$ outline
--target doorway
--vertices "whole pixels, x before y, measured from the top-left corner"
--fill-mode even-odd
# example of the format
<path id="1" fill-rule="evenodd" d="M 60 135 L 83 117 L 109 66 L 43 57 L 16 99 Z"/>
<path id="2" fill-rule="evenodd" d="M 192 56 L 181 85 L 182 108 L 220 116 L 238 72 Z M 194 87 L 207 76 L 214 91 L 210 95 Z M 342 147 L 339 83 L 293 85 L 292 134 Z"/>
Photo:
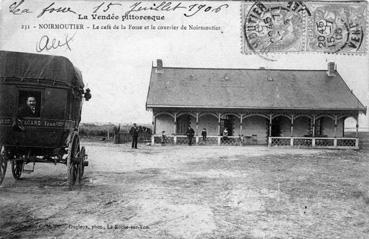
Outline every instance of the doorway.
<path id="1" fill-rule="evenodd" d="M 220 132 L 222 136 L 224 131 L 226 128 L 228 132 L 228 136 L 233 136 L 233 132 L 234 124 L 235 117 L 232 115 L 224 115 L 226 116 L 222 116 L 220 122 Z"/>

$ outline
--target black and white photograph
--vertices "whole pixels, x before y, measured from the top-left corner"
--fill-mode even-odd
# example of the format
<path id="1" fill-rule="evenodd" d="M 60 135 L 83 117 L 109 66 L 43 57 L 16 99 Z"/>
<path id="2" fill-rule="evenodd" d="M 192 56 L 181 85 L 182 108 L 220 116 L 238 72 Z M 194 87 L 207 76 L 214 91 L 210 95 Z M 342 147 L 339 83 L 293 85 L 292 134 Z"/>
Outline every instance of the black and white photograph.
<path id="1" fill-rule="evenodd" d="M 335 0 L 199 1 L 1 0 L 0 8 L 0 239 L 43 238 L 266 239 L 369 239 L 369 99 L 368 0 Z"/>

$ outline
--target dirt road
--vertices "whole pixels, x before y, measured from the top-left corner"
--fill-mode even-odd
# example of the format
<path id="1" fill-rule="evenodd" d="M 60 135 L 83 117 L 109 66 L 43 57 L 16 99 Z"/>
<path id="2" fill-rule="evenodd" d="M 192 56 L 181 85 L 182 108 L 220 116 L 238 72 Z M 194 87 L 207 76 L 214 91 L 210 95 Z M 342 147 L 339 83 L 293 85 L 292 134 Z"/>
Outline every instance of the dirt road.
<path id="1" fill-rule="evenodd" d="M 131 150 L 128 145 L 119 145 L 92 143 L 85 143 L 89 156 L 90 166 L 86 169 L 83 186 L 72 191 L 67 190 L 66 181 L 66 166 L 60 165 L 38 164 L 33 174 L 25 175 L 21 181 L 15 181 L 11 176 L 10 168 L 3 184 L 0 188 L 0 238 L 216 238 L 369 238 L 369 161 L 367 151 L 346 151 L 290 149 L 269 149 L 265 147 L 229 147 L 181 146 L 153 147 L 140 145 L 139 150 Z"/>

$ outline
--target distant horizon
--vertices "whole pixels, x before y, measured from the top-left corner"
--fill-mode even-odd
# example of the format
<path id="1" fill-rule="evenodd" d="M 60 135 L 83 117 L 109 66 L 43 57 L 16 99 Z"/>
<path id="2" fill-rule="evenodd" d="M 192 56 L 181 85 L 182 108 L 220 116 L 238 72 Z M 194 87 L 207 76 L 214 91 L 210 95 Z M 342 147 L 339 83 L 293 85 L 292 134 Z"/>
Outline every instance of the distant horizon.
<path id="1" fill-rule="evenodd" d="M 130 123 L 124 122 L 125 123 L 111 122 L 80 122 L 80 126 L 82 124 L 93 124 L 97 126 L 112 125 L 120 125 L 122 126 L 133 125 L 133 123 L 135 123 L 139 126 L 146 125 L 146 126 L 148 125 L 152 126 L 152 123 L 150 122 L 146 123 L 134 122 Z M 351 126 L 345 126 L 345 130 L 348 132 L 355 132 L 356 130 L 356 128 Z M 369 132 L 369 127 L 361 127 L 360 129 L 359 127 L 359 132 Z"/>

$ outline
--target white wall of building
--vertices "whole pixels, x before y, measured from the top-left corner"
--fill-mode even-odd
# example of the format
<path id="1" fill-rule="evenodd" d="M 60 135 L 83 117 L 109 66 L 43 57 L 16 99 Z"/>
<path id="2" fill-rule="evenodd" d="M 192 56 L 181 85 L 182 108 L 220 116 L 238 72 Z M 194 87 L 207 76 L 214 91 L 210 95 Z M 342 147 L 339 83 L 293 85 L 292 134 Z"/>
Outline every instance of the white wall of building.
<path id="1" fill-rule="evenodd" d="M 170 135 L 174 134 L 174 121 L 172 117 L 168 115 L 164 115 L 164 114 L 156 117 L 156 134 L 161 134 L 164 130 L 166 135 Z"/>
<path id="2" fill-rule="evenodd" d="M 332 119 L 325 117 L 323 121 L 322 127 L 323 129 L 322 135 L 327 135 L 327 137 L 334 137 L 335 135 L 335 131 L 334 122 Z M 343 137 L 343 126 L 344 120 L 342 119 L 337 122 L 337 126 L 336 137 Z"/>
<path id="3" fill-rule="evenodd" d="M 293 136 L 296 137 L 302 137 L 306 135 L 309 135 L 311 126 L 311 121 L 309 118 L 305 117 L 300 117 L 294 120 Z"/>
<path id="4" fill-rule="evenodd" d="M 289 119 L 286 117 L 280 117 L 280 136 L 283 137 L 290 137 L 291 135 L 291 123 L 290 119 Z"/>
<path id="5" fill-rule="evenodd" d="M 243 118 L 242 129 L 242 135 L 247 136 L 256 137 L 257 141 L 257 144 L 267 144 L 268 130 L 268 120 L 265 118 L 258 116 L 252 116 L 244 119 Z"/>
<path id="6" fill-rule="evenodd" d="M 204 115 L 200 117 L 199 118 L 199 135 L 201 135 L 201 132 L 203 128 L 206 128 L 208 137 L 209 136 L 217 136 L 219 135 L 218 130 L 218 120 L 215 116 L 211 115 Z"/>

